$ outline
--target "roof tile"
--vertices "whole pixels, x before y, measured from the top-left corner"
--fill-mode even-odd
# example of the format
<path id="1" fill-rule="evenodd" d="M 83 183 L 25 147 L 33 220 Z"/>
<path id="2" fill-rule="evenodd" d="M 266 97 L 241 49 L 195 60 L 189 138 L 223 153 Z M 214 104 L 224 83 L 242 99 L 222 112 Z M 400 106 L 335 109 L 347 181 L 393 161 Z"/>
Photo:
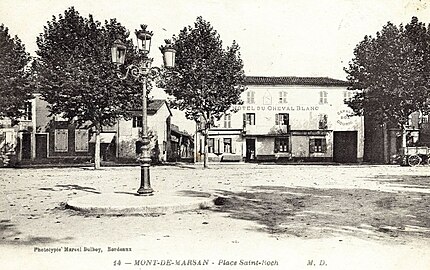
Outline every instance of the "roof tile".
<path id="1" fill-rule="evenodd" d="M 331 78 L 325 77 L 297 77 L 293 76 L 279 77 L 274 77 L 252 76 L 247 76 L 245 80 L 245 85 L 300 85 L 323 86 L 348 86 L 349 82 Z"/>

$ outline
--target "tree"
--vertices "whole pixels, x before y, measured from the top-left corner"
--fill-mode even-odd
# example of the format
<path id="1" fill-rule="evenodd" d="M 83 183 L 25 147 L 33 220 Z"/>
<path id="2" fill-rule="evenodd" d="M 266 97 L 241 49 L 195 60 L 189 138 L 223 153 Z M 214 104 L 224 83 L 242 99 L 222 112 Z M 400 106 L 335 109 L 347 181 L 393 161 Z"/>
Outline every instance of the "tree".
<path id="1" fill-rule="evenodd" d="M 408 122 L 409 115 L 414 112 L 429 113 L 429 100 L 428 75 L 424 72 L 425 64 L 424 57 L 428 57 L 420 47 L 424 47 L 424 35 L 419 36 L 415 33 L 418 27 L 416 18 L 413 18 L 411 23 L 405 27 L 401 25 L 398 27 L 389 22 L 384 26 L 381 31 L 376 33 L 376 37 L 367 36 L 354 48 L 354 57 L 345 70 L 348 75 L 347 79 L 352 83 L 350 89 L 356 89 L 363 90 L 347 102 L 357 116 L 365 114 L 368 119 L 378 123 L 402 128 L 402 147 L 406 147 L 406 138 L 405 127 Z"/>
<path id="2" fill-rule="evenodd" d="M 198 17 L 193 27 L 189 26 L 180 31 L 179 35 L 172 38 L 177 51 L 175 68 L 165 76 L 162 85 L 169 94 L 173 95 L 175 99 L 172 104 L 173 107 L 185 111 L 186 117 L 191 120 L 204 122 L 203 132 L 205 140 L 204 161 L 204 167 L 207 167 L 208 137 L 208 131 L 213 125 L 215 120 L 219 120 L 223 114 L 227 112 L 232 105 L 241 103 L 240 95 L 245 89 L 244 82 L 245 78 L 242 61 L 240 57 L 239 46 L 234 40 L 232 45 L 224 49 L 219 34 L 213 28 L 209 22 L 205 21 L 202 17 Z"/>
<path id="3" fill-rule="evenodd" d="M 111 45 L 117 39 L 126 40 L 130 53 L 127 60 L 129 63 L 135 60 L 132 41 L 128 39 L 129 33 L 123 26 L 114 19 L 105 22 L 104 27 L 91 16 L 84 18 L 72 7 L 57 19 L 54 15 L 37 39 L 38 49 L 37 53 L 39 57 L 36 68 L 39 87 L 38 88 L 42 96 L 49 104 L 49 109 L 52 115 L 61 115 L 72 123 L 79 127 L 94 128 L 96 137 L 95 154 L 95 169 L 100 168 L 100 134 L 104 126 L 112 126 L 120 117 L 129 118 L 128 111 L 141 99 L 140 87 L 130 80 L 125 82 L 121 81 L 114 72 L 114 68 L 111 62 Z"/>
<path id="4" fill-rule="evenodd" d="M 11 38 L 8 28 L 1 24 L 0 27 L 0 95 L 0 119 L 6 117 L 15 120 L 24 114 L 24 103 L 32 98 L 31 88 L 29 86 L 29 73 L 26 68 L 31 59 L 24 46 L 18 37 Z"/>

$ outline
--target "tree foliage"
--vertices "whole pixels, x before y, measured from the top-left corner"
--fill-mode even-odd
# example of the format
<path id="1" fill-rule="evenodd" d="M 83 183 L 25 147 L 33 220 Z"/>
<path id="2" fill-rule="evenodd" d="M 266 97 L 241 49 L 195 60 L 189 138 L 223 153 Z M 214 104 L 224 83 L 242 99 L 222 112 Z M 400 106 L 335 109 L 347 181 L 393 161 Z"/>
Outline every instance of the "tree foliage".
<path id="1" fill-rule="evenodd" d="M 176 59 L 176 65 L 173 71 L 163 79 L 163 85 L 167 90 L 168 93 L 174 96 L 175 100 L 172 105 L 181 110 L 185 111 L 187 118 L 192 120 L 196 120 L 202 117 L 207 124 L 208 128 L 212 125 L 215 119 L 219 119 L 224 113 L 230 109 L 231 105 L 241 103 L 240 94 L 245 90 L 244 81 L 245 77 L 243 69 L 243 63 L 240 57 L 239 46 L 234 40 L 232 45 L 224 49 L 219 34 L 213 28 L 209 22 L 205 21 L 202 17 L 198 17 L 193 27 L 189 26 L 180 31 L 179 35 L 172 37 L 177 50 Z"/>
<path id="2" fill-rule="evenodd" d="M 26 68 L 31 59 L 24 46 L 18 37 L 11 37 L 8 28 L 1 24 L 0 27 L 0 103 L 0 118 L 6 117 L 16 119 L 23 115 L 24 102 L 32 98 L 31 89 L 28 83 L 30 74 Z"/>
<path id="3" fill-rule="evenodd" d="M 72 6 L 63 15 L 59 15 L 58 19 L 54 16 L 37 39 L 39 61 L 36 68 L 39 86 L 38 88 L 44 99 L 49 103 L 51 114 L 62 114 L 66 119 L 74 119 L 77 124 L 89 124 L 88 127 L 95 126 L 98 130 L 103 126 L 113 125 L 121 117 L 128 117 L 128 112 L 141 97 L 140 88 L 131 81 L 123 82 L 116 76 L 111 60 L 110 48 L 116 39 L 126 40 L 131 53 L 128 62 L 134 61 L 133 49 L 131 40 L 127 40 L 129 33 L 121 24 L 114 19 L 105 22 L 103 26 L 90 15 L 86 18 L 82 17 Z"/>
<path id="4" fill-rule="evenodd" d="M 409 115 L 414 112 L 420 111 L 424 113 L 429 113 L 429 102 L 428 98 L 430 91 L 429 83 L 430 57 L 430 29 L 428 29 L 414 17 L 410 23 L 403 28 L 403 24 L 398 27 L 389 22 L 377 33 L 375 37 L 367 36 L 354 48 L 354 57 L 345 70 L 352 85 L 351 89 L 363 90 L 346 103 L 360 116 L 365 112 L 368 117 L 380 123 L 387 123 L 393 126 L 403 126 L 407 124 Z"/>
<path id="5" fill-rule="evenodd" d="M 49 109 L 52 115 L 61 115 L 79 127 L 93 128 L 96 134 L 95 157 L 95 168 L 100 168 L 100 136 L 103 126 L 112 126 L 121 118 L 129 118 L 131 109 L 136 108 L 141 102 L 142 94 L 140 85 L 131 80 L 123 81 L 119 79 L 111 62 L 111 49 L 113 42 L 117 39 L 125 40 L 128 48 L 127 63 L 129 64 L 138 61 L 132 42 L 128 37 L 129 33 L 121 24 L 114 19 L 106 21 L 104 25 L 94 19 L 90 14 L 88 18 L 82 17 L 72 6 L 63 15 L 59 15 L 58 20 L 54 15 L 44 28 L 44 32 L 40 34 L 37 40 L 39 58 L 35 66 L 38 89 L 42 96 L 49 104 Z"/>

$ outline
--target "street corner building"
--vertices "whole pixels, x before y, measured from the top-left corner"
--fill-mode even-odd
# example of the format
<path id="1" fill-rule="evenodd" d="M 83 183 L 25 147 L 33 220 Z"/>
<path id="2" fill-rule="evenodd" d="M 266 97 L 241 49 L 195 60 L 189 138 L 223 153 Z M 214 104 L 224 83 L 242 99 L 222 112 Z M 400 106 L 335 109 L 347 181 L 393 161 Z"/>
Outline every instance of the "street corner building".
<path id="1" fill-rule="evenodd" d="M 93 159 L 95 144 L 95 133 L 91 128 L 79 127 L 58 115 L 50 116 L 47 102 L 43 100 L 39 94 L 35 94 L 35 98 L 26 103 L 24 116 L 19 121 L 17 125 L 12 125 L 10 120 L 2 120 L 0 127 L 0 138 L 1 166 L 9 166 L 12 160 L 17 163 L 60 163 L 87 162 Z M 171 123 L 172 114 L 166 100 L 154 99 L 148 102 L 148 122 L 151 154 L 151 158 L 154 163 L 174 160 L 191 160 L 194 154 L 193 137 L 186 132 L 180 131 L 179 127 Z M 130 109 L 131 119 L 120 119 L 112 126 L 104 126 L 101 135 L 101 149 L 100 153 L 102 161 L 125 162 L 136 162 L 136 158 L 141 152 L 142 113 L 140 108 Z"/>
<path id="2" fill-rule="evenodd" d="M 242 94 L 243 104 L 234 106 L 208 131 L 208 160 L 213 161 L 244 161 L 248 162 L 275 161 L 279 162 L 298 161 L 314 161 L 348 163 L 361 162 L 363 158 L 364 142 L 364 122 L 363 117 L 353 115 L 352 110 L 345 104 L 345 100 L 351 98 L 355 92 L 347 89 L 348 82 L 324 77 L 265 77 L 247 76 L 246 81 L 247 88 Z M 200 129 L 196 138 L 196 155 L 197 161 L 202 161 L 204 157 L 204 137 Z"/>

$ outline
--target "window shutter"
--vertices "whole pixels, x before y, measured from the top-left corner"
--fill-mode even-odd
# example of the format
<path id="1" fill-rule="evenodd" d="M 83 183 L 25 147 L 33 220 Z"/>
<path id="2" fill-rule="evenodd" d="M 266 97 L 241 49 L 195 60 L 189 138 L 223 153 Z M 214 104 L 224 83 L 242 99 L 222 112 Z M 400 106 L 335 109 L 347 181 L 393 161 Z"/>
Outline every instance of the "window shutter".
<path id="1" fill-rule="evenodd" d="M 82 129 L 76 129 L 75 132 L 75 151 L 78 152 L 87 152 L 88 150 L 88 130 Z"/>
<path id="2" fill-rule="evenodd" d="M 280 141 L 279 140 L 275 138 L 275 145 L 274 152 L 277 153 L 279 152 L 280 146 Z"/>
<path id="3" fill-rule="evenodd" d="M 243 116 L 243 127 L 246 127 L 246 113 L 244 113 Z"/>
<path id="4" fill-rule="evenodd" d="M 55 129 L 54 140 L 54 148 L 56 152 L 67 152 L 68 150 L 68 130 L 66 129 Z"/>
<path id="5" fill-rule="evenodd" d="M 310 153 L 314 153 L 315 151 L 314 152 L 315 148 L 315 139 L 310 139 L 309 150 Z"/>
<path id="6" fill-rule="evenodd" d="M 327 145 L 326 144 L 326 139 L 325 138 L 321 140 L 322 152 L 326 152 Z"/>
<path id="7" fill-rule="evenodd" d="M 275 114 L 275 125 L 280 125 L 279 120 L 279 114 Z"/>

